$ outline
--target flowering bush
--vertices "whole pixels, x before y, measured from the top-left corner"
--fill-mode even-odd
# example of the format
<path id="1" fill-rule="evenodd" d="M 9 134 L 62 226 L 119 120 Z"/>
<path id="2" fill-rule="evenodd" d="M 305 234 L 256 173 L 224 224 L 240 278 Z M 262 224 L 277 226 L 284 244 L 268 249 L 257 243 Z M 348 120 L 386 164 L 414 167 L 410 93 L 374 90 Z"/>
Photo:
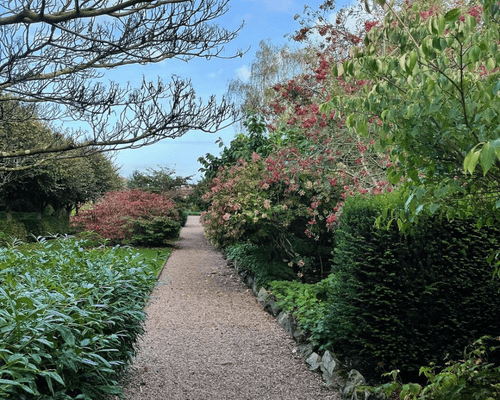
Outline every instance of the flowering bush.
<path id="1" fill-rule="evenodd" d="M 158 245 L 159 235 L 163 239 L 170 239 L 176 237 L 180 231 L 179 212 L 175 209 L 175 205 L 168 197 L 136 189 L 109 193 L 90 209 L 82 210 L 75 216 L 71 218 L 71 225 L 93 231 L 114 242 L 126 241 L 139 244 L 143 244 L 149 241 L 144 238 L 147 233 L 146 225 L 150 232 L 155 238 L 154 242 Z M 169 229 L 164 229 L 165 222 L 169 224 Z M 157 222 L 148 224 L 147 221 Z M 157 223 L 160 219 L 163 223 Z"/>
<path id="2" fill-rule="evenodd" d="M 342 120 L 335 119 L 334 113 L 326 114 L 320 111 L 320 104 L 328 99 L 326 94 L 331 90 L 353 93 L 367 83 L 347 84 L 330 75 L 331 63 L 324 55 L 318 53 L 311 62 L 311 74 L 299 76 L 289 82 L 274 87 L 275 97 L 263 111 L 269 123 L 268 141 L 272 143 L 272 150 L 260 154 L 254 150 L 252 157 L 234 164 L 223 164 L 215 177 L 210 182 L 210 192 L 204 196 L 204 200 L 211 202 L 211 206 L 203 218 L 207 235 L 216 245 L 224 247 L 243 240 L 255 243 L 271 242 L 282 260 L 292 265 L 299 276 L 306 274 L 324 277 L 329 269 L 334 228 L 345 199 L 357 193 L 377 194 L 393 190 L 384 173 L 390 165 L 388 156 L 375 151 L 370 140 L 350 135 Z"/>

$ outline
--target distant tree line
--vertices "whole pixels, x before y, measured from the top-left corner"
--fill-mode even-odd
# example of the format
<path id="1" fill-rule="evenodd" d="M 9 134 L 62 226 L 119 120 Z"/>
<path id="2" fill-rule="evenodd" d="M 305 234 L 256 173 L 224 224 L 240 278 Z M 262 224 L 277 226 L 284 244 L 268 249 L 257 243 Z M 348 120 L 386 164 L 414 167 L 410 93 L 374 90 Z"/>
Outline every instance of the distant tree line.
<path id="1" fill-rule="evenodd" d="M 36 168 L 23 168 L 20 161 L 19 169 L 12 171 L 0 171 L 0 211 L 5 211 L 8 219 L 12 219 L 12 212 L 32 212 L 37 213 L 39 217 L 51 207 L 52 213 L 59 217 L 66 216 L 80 204 L 96 199 L 111 190 L 116 190 L 123 187 L 123 183 L 110 157 L 104 153 L 96 153 L 89 155 L 79 154 L 76 150 L 70 154 L 71 158 L 54 160 L 42 163 Z M 0 152 L 22 149 L 27 147 L 40 146 L 48 142 L 58 141 L 62 143 L 68 140 L 63 133 L 55 130 L 49 125 L 27 113 L 22 105 L 16 101 L 6 101 L 5 96 L 0 104 L 0 111 L 2 115 L 10 114 L 11 118 L 7 121 L 0 125 Z"/>

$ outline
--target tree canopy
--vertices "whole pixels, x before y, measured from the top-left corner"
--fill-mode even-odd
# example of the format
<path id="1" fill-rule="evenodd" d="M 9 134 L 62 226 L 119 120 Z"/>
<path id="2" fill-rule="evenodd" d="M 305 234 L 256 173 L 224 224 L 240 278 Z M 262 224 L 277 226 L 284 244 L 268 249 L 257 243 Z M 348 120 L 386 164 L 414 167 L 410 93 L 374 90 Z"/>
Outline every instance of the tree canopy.
<path id="1" fill-rule="evenodd" d="M 141 87 L 122 86 L 115 82 L 103 83 L 104 71 L 122 66 L 156 63 L 169 59 L 188 61 L 196 57 L 220 57 L 224 46 L 236 37 L 239 27 L 232 31 L 220 27 L 213 21 L 227 12 L 229 0 L 114 0 L 103 2 L 99 0 L 62 1 L 58 0 L 13 0 L 0 5 L 0 91 L 4 96 L 0 98 L 0 125 L 33 118 L 48 124 L 55 121 L 78 121 L 83 128 L 72 130 L 65 141 L 52 139 L 41 144 L 2 148 L 0 155 L 0 167 L 12 169 L 17 166 L 9 160 L 24 159 L 25 163 L 40 164 L 42 154 L 44 159 L 74 156 L 73 149 L 82 149 L 89 153 L 138 147 L 154 143 L 165 138 L 175 138 L 192 129 L 214 132 L 237 115 L 235 109 L 223 98 L 218 104 L 213 96 L 205 104 L 197 98 L 190 81 L 174 75 L 170 83 L 147 81 L 144 77 Z M 25 111 L 23 116 L 15 116 L 10 112 L 3 112 L 5 102 L 12 99 L 21 103 Z"/>
<path id="2" fill-rule="evenodd" d="M 334 68 L 341 81 L 361 88 L 349 97 L 334 96 L 322 110 L 339 110 L 347 125 L 359 134 L 375 135 L 379 146 L 390 151 L 393 163 L 389 173 L 393 183 L 400 182 L 406 187 L 408 195 L 405 212 L 397 216 L 398 224 L 403 228 L 423 212 L 442 212 L 450 218 L 483 210 L 478 223 L 492 223 L 500 206 L 498 185 L 500 145 L 499 134 L 500 119 L 499 76 L 500 53 L 498 49 L 499 33 L 499 8 L 496 2 L 469 3 L 458 7 L 440 3 L 404 5 L 399 11 L 380 0 L 388 12 L 384 20 L 371 25 L 363 42 L 351 49 L 351 57 Z"/>

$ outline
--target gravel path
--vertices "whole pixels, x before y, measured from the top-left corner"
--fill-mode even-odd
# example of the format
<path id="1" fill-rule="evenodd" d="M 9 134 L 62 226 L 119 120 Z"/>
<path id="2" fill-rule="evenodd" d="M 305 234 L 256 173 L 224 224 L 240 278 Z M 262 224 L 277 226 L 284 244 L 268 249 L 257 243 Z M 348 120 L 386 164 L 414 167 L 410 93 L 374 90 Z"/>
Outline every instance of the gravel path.
<path id="1" fill-rule="evenodd" d="M 268 313 L 264 311 L 251 293 L 225 261 L 220 253 L 213 248 L 203 236 L 203 228 L 199 222 L 199 217 L 190 216 L 185 227 L 181 230 L 181 239 L 178 246 L 172 253 L 160 277 L 160 282 L 147 309 L 146 333 L 139 345 L 139 351 L 126 383 L 124 393 L 127 400 L 174 399 L 185 400 L 234 399 L 243 400 L 266 399 L 340 399 L 337 393 L 325 387 L 319 374 L 309 371 L 294 343 Z"/>

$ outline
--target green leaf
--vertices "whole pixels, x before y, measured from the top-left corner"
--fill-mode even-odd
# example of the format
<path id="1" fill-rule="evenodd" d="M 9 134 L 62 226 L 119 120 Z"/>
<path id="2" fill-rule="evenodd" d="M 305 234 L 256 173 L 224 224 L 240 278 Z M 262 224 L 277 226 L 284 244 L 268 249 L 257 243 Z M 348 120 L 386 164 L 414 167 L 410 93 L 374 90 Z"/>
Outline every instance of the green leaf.
<path id="1" fill-rule="evenodd" d="M 453 9 L 447 12 L 444 16 L 445 21 L 450 22 L 457 21 L 461 14 L 461 9 L 459 8 L 455 8 L 457 9 Z"/>
<path id="2" fill-rule="evenodd" d="M 480 161 L 483 171 L 483 175 L 484 177 L 494 164 L 497 158 L 496 154 L 496 150 L 488 141 L 483 147 L 480 152 Z"/>
<path id="3" fill-rule="evenodd" d="M 480 151 L 475 151 L 476 146 L 467 154 L 464 160 L 463 167 L 464 165 L 464 170 L 466 174 L 468 173 L 473 174 L 479 161 Z"/>
<path id="4" fill-rule="evenodd" d="M 435 213 L 441 206 L 440 204 L 436 203 L 431 203 L 429 207 L 429 211 L 431 215 Z"/>
<path id="5" fill-rule="evenodd" d="M 494 86 L 492 89 L 492 92 L 494 96 L 498 96 L 497 95 L 500 89 L 500 79 Z"/>
<path id="6" fill-rule="evenodd" d="M 65 343 L 71 346 L 75 346 L 75 338 L 73 334 L 70 329 L 62 325 L 59 325 L 54 327 L 56 328 L 54 329 L 58 330 Z"/>
<path id="7" fill-rule="evenodd" d="M 496 62 L 494 58 L 492 57 L 490 57 L 486 62 L 486 69 L 489 71 L 493 70 L 496 66 Z"/>
<path id="8" fill-rule="evenodd" d="M 416 52 L 415 51 L 411 51 L 409 55 L 409 63 L 407 72 L 412 73 L 413 73 L 414 70 L 418 59 L 418 56 Z"/>

